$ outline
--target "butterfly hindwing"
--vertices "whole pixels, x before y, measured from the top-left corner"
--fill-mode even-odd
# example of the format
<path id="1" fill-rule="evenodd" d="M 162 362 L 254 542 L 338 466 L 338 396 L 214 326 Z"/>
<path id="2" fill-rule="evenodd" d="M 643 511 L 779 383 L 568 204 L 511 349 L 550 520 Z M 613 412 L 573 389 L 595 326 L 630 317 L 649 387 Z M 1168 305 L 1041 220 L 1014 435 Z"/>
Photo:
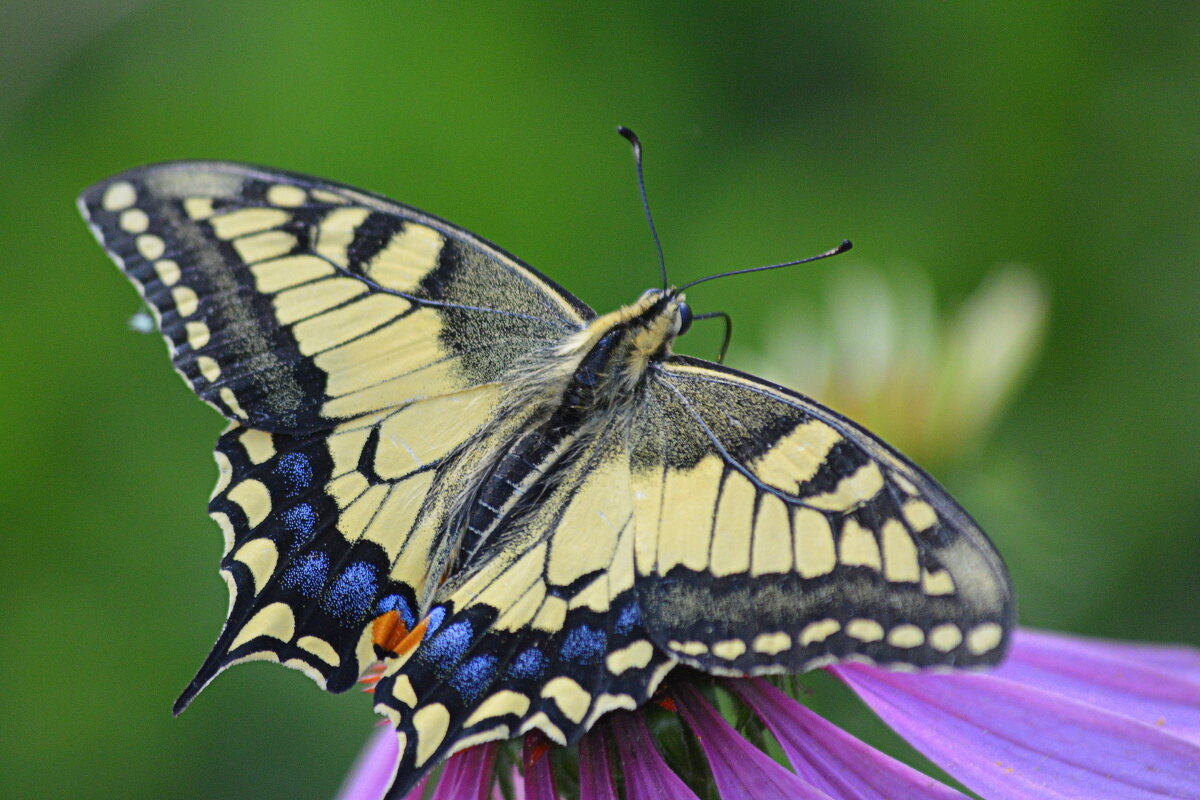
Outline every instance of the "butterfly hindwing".
<path id="1" fill-rule="evenodd" d="M 594 313 L 563 289 L 481 238 L 434 217 L 377 196 L 334 183 L 280 171 L 223 162 L 180 161 L 131 169 L 83 192 L 79 205 L 102 243 L 142 293 L 158 319 L 176 367 L 199 396 L 231 420 L 267 430 L 300 434 L 423 396 L 454 391 L 496 379 L 516 359 L 582 325 Z"/>
<path id="2" fill-rule="evenodd" d="M 633 528 L 627 452 L 620 443 L 609 439 L 588 445 L 576 462 L 544 476 L 551 489 L 521 520 L 505 530 L 504 543 L 482 551 L 441 591 L 412 648 L 393 662 L 376 688 L 377 709 L 394 721 L 402 747 L 396 781 L 387 797 L 403 797 L 429 765 L 473 743 L 511 737 L 536 728 L 561 745 L 575 742 L 603 713 L 620 708 L 632 709 L 644 703 L 676 661 L 652 645 L 643 627 L 634 586 Z"/>
<path id="3" fill-rule="evenodd" d="M 1012 591 L 999 556 L 969 516 L 929 477 L 866 431 L 806 398 L 728 368 L 677 356 L 664 362 L 639 422 L 641 442 L 634 455 L 639 593 L 646 624 L 657 644 L 684 663 L 716 673 L 739 674 L 803 670 L 838 659 L 859 657 L 882 663 L 915 666 L 989 664 L 1000 659 L 1014 614 Z"/>
<path id="4" fill-rule="evenodd" d="M 270 659 L 300 668 L 329 691 L 345 691 L 380 654 L 375 650 L 371 622 L 392 610 L 406 626 L 412 627 L 442 539 L 420 516 L 440 466 L 456 446 L 487 422 L 499 391 L 496 385 L 484 385 L 464 392 L 415 401 L 403 407 L 345 423 L 318 436 L 296 437 L 233 425 L 218 441 L 217 456 L 222 475 L 209 510 L 226 534 L 226 550 L 220 566 L 231 591 L 230 612 L 221 636 L 177 707 L 182 708 L 223 668 L 243 660 Z"/>

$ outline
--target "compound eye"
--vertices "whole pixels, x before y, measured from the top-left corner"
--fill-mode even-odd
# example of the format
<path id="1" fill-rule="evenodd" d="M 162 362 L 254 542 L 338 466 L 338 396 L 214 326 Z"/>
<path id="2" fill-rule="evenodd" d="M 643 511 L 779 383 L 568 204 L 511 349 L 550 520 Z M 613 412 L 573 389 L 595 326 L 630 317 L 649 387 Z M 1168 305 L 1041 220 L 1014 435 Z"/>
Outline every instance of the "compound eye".
<path id="1" fill-rule="evenodd" d="M 693 313 L 689 305 L 685 302 L 680 302 L 678 308 L 680 319 L 679 329 L 676 335 L 683 335 L 689 330 L 693 320 Z"/>

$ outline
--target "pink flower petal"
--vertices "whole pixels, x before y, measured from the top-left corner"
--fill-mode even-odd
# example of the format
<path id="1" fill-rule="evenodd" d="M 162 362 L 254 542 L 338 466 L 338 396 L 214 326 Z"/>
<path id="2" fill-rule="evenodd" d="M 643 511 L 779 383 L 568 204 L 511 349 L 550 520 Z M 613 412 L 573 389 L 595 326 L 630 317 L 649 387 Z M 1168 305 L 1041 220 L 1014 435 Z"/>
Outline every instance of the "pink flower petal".
<path id="1" fill-rule="evenodd" d="M 1179 677 L 1195 682 L 1200 682 L 1200 649 L 1179 645 L 1150 644 L 1117 642 L 1081 638 L 1077 640 L 1105 650 L 1115 655 L 1133 659 L 1145 665 L 1168 671 Z"/>
<path id="2" fill-rule="evenodd" d="M 908 766 L 878 751 L 829 722 L 762 679 L 736 679 L 726 684 L 751 706 L 772 732 L 798 774 L 814 786 L 841 800 L 967 800 L 963 794 Z"/>
<path id="3" fill-rule="evenodd" d="M 495 780 L 494 766 L 499 747 L 496 742 L 489 742 L 460 751 L 448 760 L 438 782 L 436 790 L 431 800 L 487 800 Z"/>
<path id="4" fill-rule="evenodd" d="M 678 685 L 673 693 L 679 709 L 708 758 L 715 782 L 723 800 L 830 800 L 829 795 L 815 788 L 780 765 L 737 733 L 698 691 L 686 685 Z"/>
<path id="5" fill-rule="evenodd" d="M 616 713 L 610 716 L 620 764 L 624 773 L 626 800 L 699 800 L 687 786 L 667 765 L 660 755 L 639 713 Z"/>
<path id="6" fill-rule="evenodd" d="M 1105 709 L 1036 687 L 987 674 L 902 674 L 857 664 L 846 664 L 830 668 L 897 732 L 958 780 L 989 800 L 1071 798 L 1129 800 L 1200 799 L 1200 746 L 1155 727 Z"/>
<path id="7" fill-rule="evenodd" d="M 604 733 L 604 725 L 597 725 L 581 739 L 579 745 L 579 766 L 580 800 L 618 800 L 610 767 L 607 743 Z"/>
<path id="8" fill-rule="evenodd" d="M 398 744 L 395 730 L 389 725 L 378 726 L 356 760 L 338 793 L 337 800 L 380 800 L 389 787 L 396 768 L 398 757 Z M 409 798 L 421 798 L 425 784 L 423 780 L 420 785 L 410 793 Z"/>
<path id="9" fill-rule="evenodd" d="M 1171 665 L 1173 661 L 1186 665 L 1188 648 L 1172 648 L 1160 667 L 1154 659 L 1163 655 L 1163 649 L 1125 644 L 1113 645 L 1105 642 L 1023 629 L 1017 632 L 1009 659 L 991 674 L 997 677 L 1040 688 L 1155 726 L 1200 744 L 1200 676 L 1193 677 Z M 1200 651 L 1190 651 L 1192 658 L 1200 664 Z"/>
<path id="10" fill-rule="evenodd" d="M 526 736 L 523 743 L 524 800 L 559 800 L 553 776 L 551 759 L 545 748 L 545 739 L 531 735 Z M 543 743 L 540 747 L 539 742 Z"/>

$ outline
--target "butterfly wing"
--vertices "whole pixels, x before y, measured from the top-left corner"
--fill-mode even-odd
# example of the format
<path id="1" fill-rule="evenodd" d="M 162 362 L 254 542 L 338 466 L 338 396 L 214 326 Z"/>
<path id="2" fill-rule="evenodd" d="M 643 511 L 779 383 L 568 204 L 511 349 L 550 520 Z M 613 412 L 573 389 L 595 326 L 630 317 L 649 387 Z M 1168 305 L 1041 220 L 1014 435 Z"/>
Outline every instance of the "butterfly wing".
<path id="1" fill-rule="evenodd" d="M 655 643 L 685 664 L 722 675 L 802 671 L 837 659 L 858 658 L 883 664 L 915 666 L 992 664 L 1002 657 L 1015 616 L 1013 594 L 1005 567 L 983 532 L 934 480 L 862 428 L 804 397 L 751 376 L 699 360 L 675 357 L 662 364 L 638 423 L 632 483 L 635 501 L 638 591 L 645 623 Z"/>
<path id="2" fill-rule="evenodd" d="M 87 189 L 80 197 L 80 208 L 103 245 L 137 287 L 158 318 L 175 366 L 199 396 L 228 418 L 259 429 L 297 434 L 327 428 L 336 422 L 400 404 L 412 398 L 449 392 L 495 380 L 518 357 L 581 326 L 595 314 L 561 287 L 479 237 L 422 212 L 349 187 L 299 175 L 232 163 L 181 161 L 132 169 Z"/>
<path id="3" fill-rule="evenodd" d="M 618 708 L 633 709 L 644 703 L 676 661 L 651 644 L 642 626 L 635 588 L 629 456 L 620 437 L 613 435 L 587 443 L 573 465 L 546 474 L 538 502 L 506 525 L 493 547 L 480 552 L 441 592 L 427 619 L 418 628 L 413 640 L 376 686 L 377 709 L 395 724 L 401 745 L 397 775 L 388 797 L 402 798 L 430 767 L 471 744 L 515 736 L 536 728 L 561 745 L 573 743 L 603 714 Z"/>
<path id="4" fill-rule="evenodd" d="M 348 187 L 288 173 L 222 162 L 177 162 L 132 169 L 84 191 L 79 205 L 101 242 L 143 294 L 167 339 L 173 363 L 199 396 L 235 423 L 216 446 L 222 477 L 209 508 L 227 536 L 222 570 L 231 590 L 230 616 L 213 651 L 176 706 L 178 711 L 223 668 L 244 659 L 272 659 L 300 668 L 332 692 L 346 689 L 374 656 L 371 619 L 390 612 L 410 627 L 438 544 L 435 528 L 419 519 L 441 461 L 486 422 L 499 399 L 500 379 L 513 362 L 579 328 L 594 312 L 540 274 L 476 236 L 424 213 Z"/>

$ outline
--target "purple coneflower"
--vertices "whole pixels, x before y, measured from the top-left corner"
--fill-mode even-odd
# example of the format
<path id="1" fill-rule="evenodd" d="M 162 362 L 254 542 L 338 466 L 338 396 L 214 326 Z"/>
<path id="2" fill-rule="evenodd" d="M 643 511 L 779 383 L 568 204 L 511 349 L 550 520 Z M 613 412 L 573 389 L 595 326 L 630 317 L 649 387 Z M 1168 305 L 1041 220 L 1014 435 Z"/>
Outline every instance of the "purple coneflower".
<path id="1" fill-rule="evenodd" d="M 986 673 L 899 673 L 855 663 L 826 668 L 858 694 L 888 725 L 953 778 L 986 800 L 1073 798 L 1136 800 L 1140 798 L 1200 798 L 1200 649 L 1126 644 L 1021 630 L 1005 665 Z M 536 800 L 578 797 L 582 800 L 681 800 L 708 796 L 731 800 L 907 800 L 964 797 L 960 792 L 880 752 L 821 717 L 765 679 L 727 679 L 717 683 L 723 703 L 715 704 L 708 679 L 692 684 L 682 675 L 670 684 L 666 706 L 676 708 L 689 734 L 690 752 L 700 751 L 707 766 L 687 762 L 688 747 L 680 748 L 683 757 L 664 758 L 662 742 L 650 732 L 648 710 L 614 713 L 597 724 L 574 749 L 551 754 L 545 744 L 527 736 L 519 766 L 498 757 L 505 747 L 493 742 L 457 754 L 409 797 L 442 800 L 488 800 L 505 796 Z M 379 800 L 391 775 L 395 754 L 394 734 L 385 727 L 369 744 L 342 791 L 339 800 Z M 738 727 L 727 721 L 727 714 L 743 721 Z M 754 730 L 748 739 L 738 728 Z"/>

